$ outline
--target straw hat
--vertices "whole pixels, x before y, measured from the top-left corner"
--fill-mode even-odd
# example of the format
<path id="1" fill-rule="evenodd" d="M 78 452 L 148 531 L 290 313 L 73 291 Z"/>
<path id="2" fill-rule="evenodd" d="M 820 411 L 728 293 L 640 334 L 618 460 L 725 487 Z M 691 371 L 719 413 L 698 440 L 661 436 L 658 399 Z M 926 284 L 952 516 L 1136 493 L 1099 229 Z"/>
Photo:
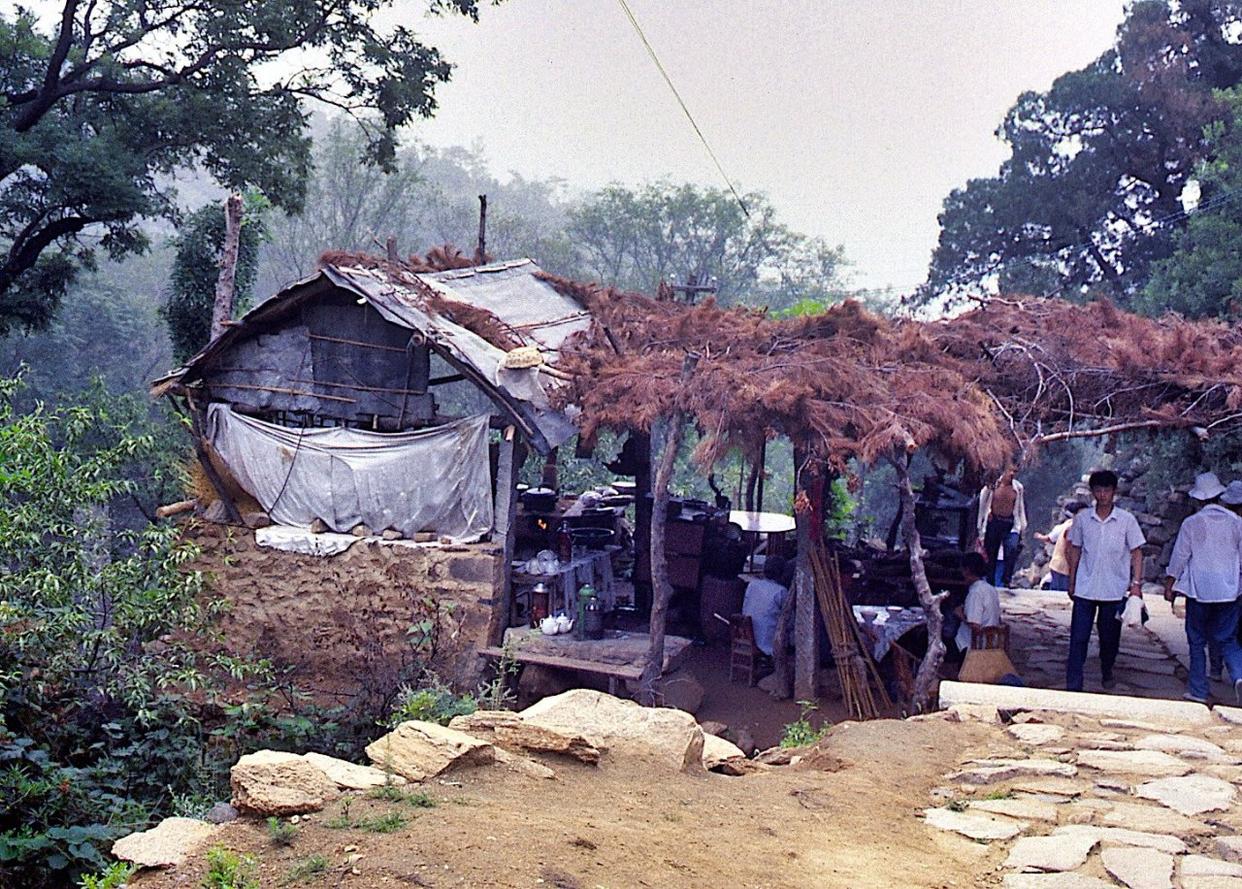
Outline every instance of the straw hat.
<path id="1" fill-rule="evenodd" d="M 1229 505 L 1242 505 L 1242 481 L 1236 480 L 1229 483 L 1221 497 L 1222 503 Z"/>
<path id="2" fill-rule="evenodd" d="M 1226 486 L 1222 484 L 1215 473 L 1207 472 L 1196 475 L 1195 483 L 1189 492 L 1189 496 L 1195 499 L 1203 501 L 1214 499 L 1226 491 Z"/>

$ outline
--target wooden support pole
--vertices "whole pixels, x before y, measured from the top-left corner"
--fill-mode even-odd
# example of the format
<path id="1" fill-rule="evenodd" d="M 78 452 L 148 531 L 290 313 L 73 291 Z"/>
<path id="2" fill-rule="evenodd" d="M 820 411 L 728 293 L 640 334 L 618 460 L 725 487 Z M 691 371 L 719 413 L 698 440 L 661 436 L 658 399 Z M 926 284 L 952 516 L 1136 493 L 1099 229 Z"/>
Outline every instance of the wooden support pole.
<path id="1" fill-rule="evenodd" d="M 798 478 L 796 486 L 799 501 L 804 501 L 804 509 L 795 508 L 797 551 L 794 591 L 796 597 L 795 610 L 795 634 L 794 694 L 798 700 L 815 700 L 818 692 L 816 680 L 819 660 L 818 605 L 810 553 L 816 536 L 822 534 L 822 511 L 813 505 L 822 503 L 823 475 L 800 454 L 796 458 Z"/>
<path id="2" fill-rule="evenodd" d="M 908 551 L 912 577 L 920 603 L 924 609 L 927 618 L 928 648 L 915 676 L 912 707 L 915 712 L 925 712 L 933 705 L 939 682 L 939 672 L 946 650 L 942 637 L 942 617 L 940 606 L 945 594 L 933 594 L 928 581 L 922 555 L 921 540 L 915 520 L 914 495 L 909 469 L 909 454 L 902 449 L 889 458 L 896 470 L 902 509 L 901 525 L 903 541 Z"/>
<path id="3" fill-rule="evenodd" d="M 509 622 L 513 599 L 511 563 L 513 556 L 516 532 L 517 484 L 524 448 L 515 427 L 510 424 L 502 432 L 498 460 L 494 510 L 494 539 L 502 540 L 503 566 L 500 599 L 499 620 L 493 620 L 489 634 L 489 645 L 495 646 L 503 643 L 504 632 Z"/>
<path id="4" fill-rule="evenodd" d="M 225 234 L 222 248 L 211 323 L 211 336 L 213 340 L 224 331 L 233 314 L 235 291 L 235 281 L 240 243 L 240 232 L 243 210 L 243 200 L 241 194 L 231 194 L 225 204 Z"/>
<path id="5" fill-rule="evenodd" d="M 479 221 L 477 243 L 475 255 L 475 261 L 476 265 L 480 265 L 486 262 L 486 231 L 487 209 L 488 200 L 485 194 L 478 195 L 480 209 L 479 210 Z"/>
<path id="6" fill-rule="evenodd" d="M 385 249 L 386 247 L 386 256 L 389 262 L 396 263 L 400 263 L 400 257 L 397 248 L 397 241 L 395 236 L 391 235 L 386 240 Z"/>

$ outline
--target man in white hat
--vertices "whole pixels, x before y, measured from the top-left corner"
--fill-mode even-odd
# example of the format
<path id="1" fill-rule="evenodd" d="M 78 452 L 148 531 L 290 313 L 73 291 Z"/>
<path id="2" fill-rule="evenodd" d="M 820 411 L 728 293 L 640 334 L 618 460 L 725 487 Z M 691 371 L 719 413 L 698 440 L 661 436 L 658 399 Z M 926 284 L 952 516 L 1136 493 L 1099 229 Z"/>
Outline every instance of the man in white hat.
<path id="1" fill-rule="evenodd" d="M 1220 504 L 1220 499 L 1227 489 L 1212 472 L 1198 474 L 1189 496 L 1200 504 L 1199 510 L 1184 521 L 1178 533 L 1165 578 L 1165 598 L 1172 603 L 1179 592 L 1186 597 L 1186 626 L 1190 665 L 1186 698 L 1207 704 L 1209 696 L 1206 649 L 1210 646 L 1219 652 L 1235 684 L 1235 695 L 1242 702 L 1242 650 L 1237 641 L 1239 595 L 1242 590 L 1242 519 Z"/>

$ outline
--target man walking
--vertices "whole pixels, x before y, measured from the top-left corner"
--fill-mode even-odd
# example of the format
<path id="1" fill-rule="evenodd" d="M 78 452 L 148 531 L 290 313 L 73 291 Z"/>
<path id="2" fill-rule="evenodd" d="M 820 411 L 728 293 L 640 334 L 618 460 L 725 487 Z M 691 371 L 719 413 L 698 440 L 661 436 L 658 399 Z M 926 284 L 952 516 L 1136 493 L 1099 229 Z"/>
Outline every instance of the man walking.
<path id="1" fill-rule="evenodd" d="M 1023 485 L 1015 479 L 1015 470 L 1009 466 L 994 485 L 984 487 L 980 494 L 978 513 L 978 531 L 989 566 L 988 580 L 996 586 L 1010 587 L 1018 555 L 1021 537 L 1027 525 Z M 998 570 L 998 564 L 1003 553 L 1003 569 Z"/>
<path id="2" fill-rule="evenodd" d="M 1073 603 L 1066 687 L 1069 691 L 1082 691 L 1083 673 L 1093 622 L 1097 626 L 1103 688 L 1108 689 L 1115 685 L 1113 669 L 1119 648 L 1122 615 L 1127 595 L 1141 598 L 1142 550 L 1145 540 L 1137 521 L 1131 513 L 1114 505 L 1118 478 L 1111 470 L 1091 472 L 1088 482 L 1095 506 L 1078 512 L 1069 530 L 1067 554 L 1069 572 L 1068 593 Z"/>
<path id="3" fill-rule="evenodd" d="M 1220 498 L 1227 490 L 1214 473 L 1201 473 L 1188 495 L 1200 504 L 1200 509 L 1184 521 L 1177 536 L 1165 579 L 1165 597 L 1171 604 L 1179 592 L 1186 597 L 1185 627 L 1189 646 L 1189 671 L 1187 699 L 1207 704 L 1209 696 L 1206 649 L 1210 647 L 1220 655 L 1234 682 L 1235 696 L 1242 702 L 1242 650 L 1236 638 L 1242 565 L 1242 519 L 1220 504 Z"/>

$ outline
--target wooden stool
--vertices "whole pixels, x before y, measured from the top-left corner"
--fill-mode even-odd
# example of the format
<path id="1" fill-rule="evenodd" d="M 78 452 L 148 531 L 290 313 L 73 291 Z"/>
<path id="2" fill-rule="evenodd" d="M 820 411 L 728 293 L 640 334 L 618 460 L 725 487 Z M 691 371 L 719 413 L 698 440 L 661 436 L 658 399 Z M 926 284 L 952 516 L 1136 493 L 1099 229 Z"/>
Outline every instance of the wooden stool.
<path id="1" fill-rule="evenodd" d="M 987 650 L 998 649 L 1007 651 L 1009 643 L 1009 629 L 1007 625 L 1003 624 L 993 627 L 985 627 L 972 631 L 971 644 L 971 650 Z"/>
<path id="2" fill-rule="evenodd" d="M 752 619 L 749 615 L 735 614 L 730 617 L 730 653 L 729 676 L 731 682 L 739 681 L 739 677 L 752 687 L 756 683 L 760 654 L 755 642 Z"/>

